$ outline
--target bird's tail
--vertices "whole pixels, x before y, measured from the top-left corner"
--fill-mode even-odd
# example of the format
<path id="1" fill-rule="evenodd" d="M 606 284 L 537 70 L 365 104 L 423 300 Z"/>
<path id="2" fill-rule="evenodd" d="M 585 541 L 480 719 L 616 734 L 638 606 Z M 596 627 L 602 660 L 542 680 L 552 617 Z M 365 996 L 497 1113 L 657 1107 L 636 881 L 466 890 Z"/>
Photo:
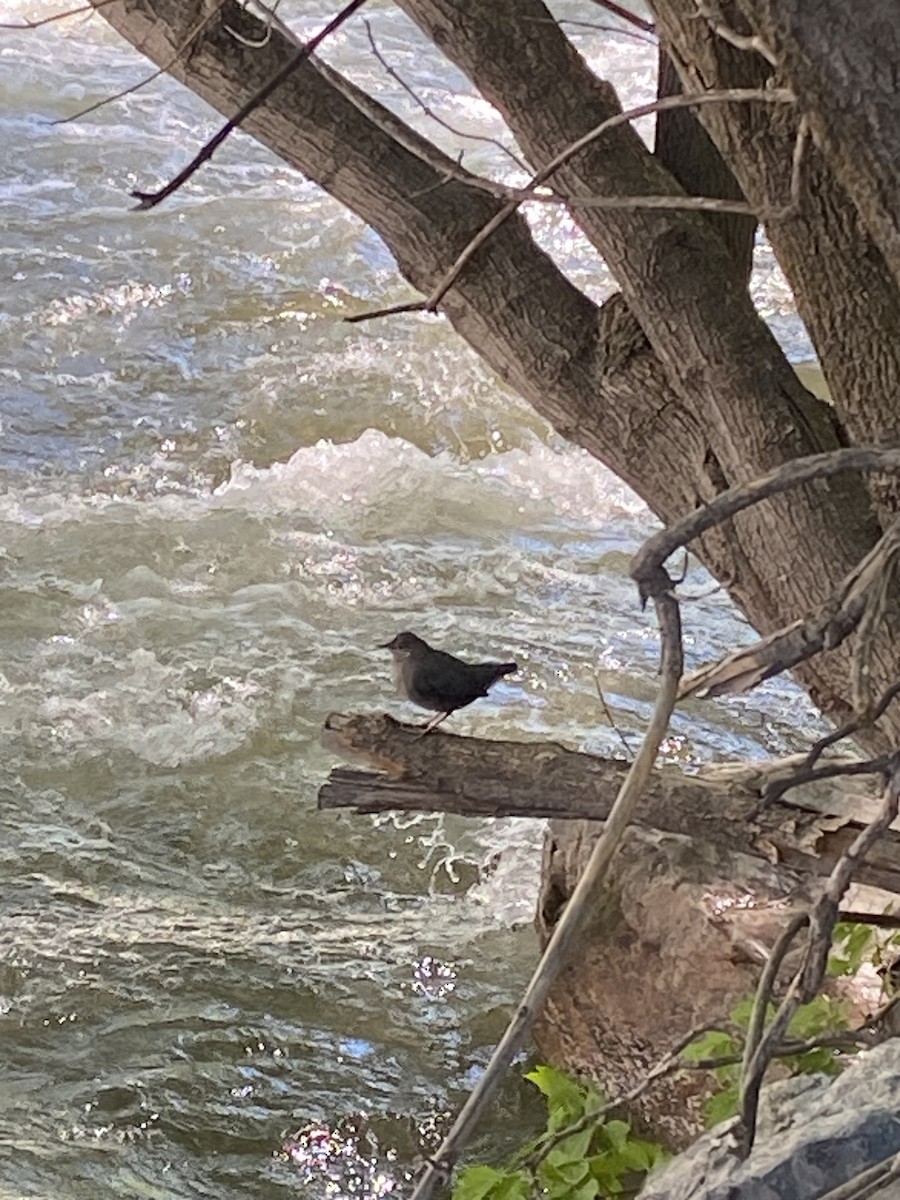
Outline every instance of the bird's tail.
<path id="1" fill-rule="evenodd" d="M 517 663 L 513 662 L 507 662 L 509 663 L 493 664 L 496 679 L 515 673 L 519 670 Z"/>

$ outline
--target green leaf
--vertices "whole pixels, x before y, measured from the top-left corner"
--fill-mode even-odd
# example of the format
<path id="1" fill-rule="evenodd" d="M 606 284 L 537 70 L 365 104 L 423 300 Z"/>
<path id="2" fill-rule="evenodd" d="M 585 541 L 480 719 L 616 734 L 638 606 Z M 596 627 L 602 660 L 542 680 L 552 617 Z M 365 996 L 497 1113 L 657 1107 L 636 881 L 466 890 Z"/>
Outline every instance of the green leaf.
<path id="1" fill-rule="evenodd" d="M 533 1083 L 547 1099 L 551 1107 L 567 1104 L 584 1104 L 585 1089 L 579 1083 L 563 1072 L 547 1065 L 539 1065 L 524 1076 Z"/>
<path id="2" fill-rule="evenodd" d="M 531 1200 L 531 1183 L 527 1176 L 522 1173 L 517 1173 L 513 1175 L 508 1175 L 504 1181 L 490 1194 L 490 1200 Z"/>
<path id="3" fill-rule="evenodd" d="M 495 1200 L 498 1194 L 495 1190 L 502 1182 L 510 1177 L 508 1173 L 484 1164 L 479 1164 L 464 1168 L 458 1175 L 452 1194 L 452 1200 L 488 1200 Z"/>
<path id="4" fill-rule="evenodd" d="M 682 1052 L 682 1057 L 689 1062 L 694 1062 L 709 1058 L 713 1058 L 730 1055 L 737 1052 L 737 1042 L 733 1035 L 723 1030 L 710 1030 L 700 1036 L 690 1043 Z"/>
<path id="5" fill-rule="evenodd" d="M 849 1024 L 845 1011 L 844 1005 L 841 1001 L 826 995 L 819 995 L 810 1002 L 798 1008 L 789 1024 L 787 1033 L 788 1037 L 800 1040 L 806 1040 L 847 1029 Z"/>
<path id="6" fill-rule="evenodd" d="M 630 1138 L 622 1148 L 621 1153 L 623 1162 L 628 1169 L 646 1172 L 650 1170 L 657 1160 L 657 1153 L 661 1148 L 657 1144 L 636 1138 Z"/>
<path id="7" fill-rule="evenodd" d="M 569 1186 L 579 1183 L 588 1175 L 590 1169 L 586 1160 L 555 1162 L 551 1161 L 551 1155 L 541 1164 L 540 1173 L 542 1182 L 555 1183 L 563 1183 Z"/>
<path id="8" fill-rule="evenodd" d="M 712 1127 L 733 1116 L 738 1111 L 739 1101 L 739 1085 L 735 1082 L 709 1098 L 704 1105 L 704 1115 L 708 1127 Z"/>
<path id="9" fill-rule="evenodd" d="M 594 1178 L 589 1178 L 580 1184 L 570 1193 L 569 1200 L 595 1200 L 599 1192 L 599 1184 Z"/>
<path id="10" fill-rule="evenodd" d="M 531 1081 L 546 1097 L 549 1115 L 548 1128 L 554 1132 L 580 1119 L 589 1107 L 599 1106 L 599 1094 L 592 1088 L 582 1085 L 563 1072 L 545 1065 L 541 1065 L 526 1074 L 525 1078 Z"/>
<path id="11" fill-rule="evenodd" d="M 835 1050 L 824 1047 L 820 1047 L 799 1055 L 786 1057 L 781 1060 L 787 1065 L 793 1074 L 823 1074 L 831 1076 L 840 1074 L 845 1064 Z M 850 1052 L 854 1053 L 854 1048 L 849 1047 Z"/>
<path id="12" fill-rule="evenodd" d="M 755 997 L 751 995 L 739 1001 L 731 1010 L 729 1015 L 734 1023 L 745 1032 L 749 1025 L 755 1001 Z M 770 1002 L 767 1006 L 766 1019 L 767 1024 L 775 1014 L 775 1005 Z"/>
<path id="13" fill-rule="evenodd" d="M 559 1143 L 547 1156 L 547 1161 L 564 1162 L 582 1161 L 587 1153 L 596 1130 L 596 1125 L 571 1135 Z"/>
<path id="14" fill-rule="evenodd" d="M 836 952 L 829 960 L 828 969 L 830 975 L 856 975 L 863 964 L 871 955 L 877 944 L 875 930 L 870 926 L 857 923 L 839 923 L 835 928 L 833 939 Z"/>
<path id="15" fill-rule="evenodd" d="M 619 1150 L 626 1142 L 630 1133 L 630 1127 L 627 1122 L 620 1120 L 611 1120 L 604 1123 L 598 1131 L 601 1135 L 602 1141 L 607 1142 L 612 1149 Z"/>
<path id="16" fill-rule="evenodd" d="M 615 1151 L 604 1151 L 591 1157 L 586 1161 L 591 1174 L 601 1185 L 606 1190 L 612 1190 L 612 1185 L 616 1183 L 622 1173 L 622 1168 L 619 1156 Z"/>

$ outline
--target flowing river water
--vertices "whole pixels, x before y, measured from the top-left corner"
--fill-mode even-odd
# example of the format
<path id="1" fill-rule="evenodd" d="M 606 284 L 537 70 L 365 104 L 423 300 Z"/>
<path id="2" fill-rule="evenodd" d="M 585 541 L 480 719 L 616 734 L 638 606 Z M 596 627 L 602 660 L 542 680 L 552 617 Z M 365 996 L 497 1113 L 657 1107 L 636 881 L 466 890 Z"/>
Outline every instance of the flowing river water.
<path id="1" fill-rule="evenodd" d="M 539 823 L 318 814 L 315 795 L 334 760 L 318 743 L 329 710 L 411 711 L 392 694 L 388 656 L 373 647 L 407 627 L 458 653 L 518 659 L 522 672 L 450 724 L 485 736 L 550 737 L 593 752 L 621 752 L 597 700 L 598 677 L 623 731 L 640 733 L 655 691 L 656 632 L 626 575 L 628 558 L 655 521 L 644 505 L 595 460 L 566 444 L 488 371 L 440 318 L 408 316 L 350 327 L 343 315 L 409 295 L 379 239 L 336 204 L 245 136 L 236 135 L 189 187 L 151 214 L 132 213 L 127 191 L 169 179 L 220 122 L 197 98 L 164 77 L 72 124 L 50 124 L 137 82 L 152 69 L 95 15 L 24 32 L 0 30 L 2 274 L 0 309 L 0 739 L 0 1197 L 375 1197 L 405 1194 L 407 1177 L 476 1078 L 536 960 L 533 912 L 542 831 Z M 791 683 L 776 680 L 746 699 L 685 706 L 675 718 L 667 753 L 685 761 L 798 749 L 815 717 Z M 498 134 L 496 116 L 387 3 L 371 5 L 372 30 L 385 56 L 426 99 L 467 132 Z M 576 43 L 632 104 L 652 97 L 655 50 L 631 37 L 572 25 Z M 447 147 L 457 140 L 431 123 L 371 55 L 359 20 L 332 42 L 327 57 Z M 534 213 L 536 234 L 572 277 L 599 299 L 613 286 L 593 251 L 558 212 Z M 721 593 L 688 607 L 688 655 L 696 664 L 752 636 Z M 753 287 L 761 308 L 796 361 L 810 353 L 785 285 L 762 243 Z M 496 1152 L 534 1116 L 527 1089 L 511 1081 L 478 1143 Z M 322 2 L 281 6 L 280 14 L 309 36 L 332 10 Z M 16 0 L 0 5 L 4 22 L 48 16 L 57 5 Z M 493 147 L 475 143 L 466 160 L 479 169 L 514 170 Z"/>

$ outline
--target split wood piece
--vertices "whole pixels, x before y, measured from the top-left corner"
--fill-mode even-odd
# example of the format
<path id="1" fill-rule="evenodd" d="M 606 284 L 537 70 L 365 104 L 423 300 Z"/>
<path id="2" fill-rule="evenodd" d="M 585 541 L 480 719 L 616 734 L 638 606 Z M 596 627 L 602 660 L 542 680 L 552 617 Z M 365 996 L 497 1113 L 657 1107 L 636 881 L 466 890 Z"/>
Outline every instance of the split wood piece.
<path id="1" fill-rule="evenodd" d="M 325 722 L 322 744 L 346 757 L 360 759 L 373 770 L 333 769 L 318 795 L 319 809 L 350 807 L 361 813 L 393 810 L 454 812 L 460 815 L 605 820 L 627 769 L 627 763 L 573 751 L 551 742 L 516 742 L 464 737 L 436 730 L 423 739 L 419 728 L 400 724 L 389 716 L 331 714 Z M 712 765 L 691 776 L 674 766 L 659 767 L 649 782 L 635 820 L 643 827 L 690 837 L 788 867 L 803 874 L 826 875 L 878 806 L 870 783 L 848 779 L 825 780 L 795 788 L 783 799 L 749 820 L 760 799 L 760 786 L 777 772 L 795 769 L 803 756 L 774 763 Z M 859 867 L 856 882 L 900 895 L 900 830 L 892 828 Z"/>

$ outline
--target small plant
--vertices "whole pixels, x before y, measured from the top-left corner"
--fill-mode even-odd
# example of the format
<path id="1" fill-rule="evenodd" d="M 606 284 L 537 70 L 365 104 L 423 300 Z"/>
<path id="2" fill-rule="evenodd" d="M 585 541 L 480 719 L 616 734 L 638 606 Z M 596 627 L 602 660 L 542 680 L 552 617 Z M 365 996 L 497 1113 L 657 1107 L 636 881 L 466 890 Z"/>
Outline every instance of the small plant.
<path id="1" fill-rule="evenodd" d="M 456 1181 L 451 1200 L 531 1200 L 538 1196 L 550 1200 L 594 1200 L 635 1194 L 650 1171 L 669 1156 L 660 1144 L 634 1136 L 628 1121 L 606 1117 L 612 1107 L 599 1090 L 549 1066 L 539 1066 L 525 1076 L 545 1096 L 548 1126 L 543 1134 L 519 1151 L 507 1169 L 481 1164 L 463 1168 Z M 731 1029 L 709 1030 L 689 1044 L 678 1058 L 685 1064 L 707 1063 L 719 1086 L 703 1107 L 708 1128 L 738 1112 L 742 1053 L 754 1003 L 752 996 L 738 1002 L 729 1013 Z M 836 926 L 828 969 L 831 976 L 855 976 L 865 961 L 889 967 L 900 949 L 900 932 L 886 938 L 865 924 L 847 923 Z M 784 1041 L 801 1045 L 846 1032 L 850 1027 L 842 1000 L 821 994 L 796 1010 Z M 838 1075 L 847 1056 L 857 1052 L 852 1042 L 838 1046 L 822 1045 L 779 1055 L 779 1061 L 793 1074 L 814 1073 Z M 769 1004 L 767 1022 L 775 1015 L 775 1006 Z"/>
<path id="2" fill-rule="evenodd" d="M 711 1069 L 720 1087 L 705 1103 L 703 1112 L 708 1128 L 737 1114 L 739 1102 L 739 1084 L 744 1043 L 743 1035 L 749 1026 L 754 1002 L 751 996 L 738 1002 L 729 1013 L 735 1032 L 720 1030 L 708 1031 L 687 1046 L 681 1056 L 684 1061 L 693 1063 L 723 1058 L 733 1058 L 737 1060 Z M 809 1003 L 798 1008 L 788 1027 L 785 1041 L 803 1043 L 847 1031 L 849 1023 L 841 1001 L 826 995 L 819 995 Z M 779 1060 L 794 1074 L 839 1074 L 843 1066 L 843 1057 L 856 1051 L 851 1045 L 838 1048 L 819 1046 L 791 1055 L 779 1055 Z M 767 1022 L 775 1015 L 775 1008 L 770 1004 L 767 1014 Z"/>
<path id="3" fill-rule="evenodd" d="M 452 1194 L 452 1200 L 530 1200 L 537 1195 L 552 1200 L 593 1200 L 635 1193 L 650 1170 L 668 1156 L 661 1145 L 634 1136 L 627 1121 L 603 1118 L 602 1111 L 607 1102 L 600 1091 L 548 1066 L 539 1066 L 524 1076 L 540 1090 L 547 1102 L 547 1129 L 536 1141 L 522 1149 L 507 1170 L 485 1165 L 470 1166 L 461 1170 Z"/>

